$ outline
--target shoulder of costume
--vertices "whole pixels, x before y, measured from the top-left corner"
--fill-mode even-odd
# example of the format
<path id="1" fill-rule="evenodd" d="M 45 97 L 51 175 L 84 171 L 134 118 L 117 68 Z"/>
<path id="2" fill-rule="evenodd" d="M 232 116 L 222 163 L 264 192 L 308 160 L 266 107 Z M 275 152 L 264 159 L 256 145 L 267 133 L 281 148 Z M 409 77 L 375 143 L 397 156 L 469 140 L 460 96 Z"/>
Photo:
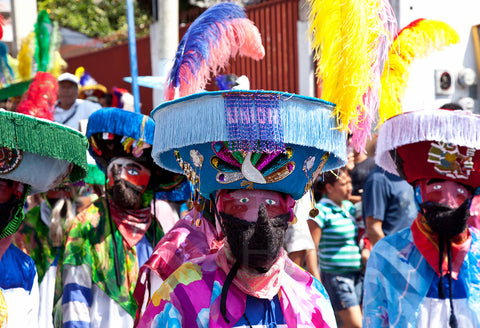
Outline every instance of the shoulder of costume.
<path id="1" fill-rule="evenodd" d="M 0 260 L 0 287 L 4 289 L 17 288 L 22 288 L 28 291 L 32 289 L 35 277 L 37 273 L 33 259 L 18 248 L 12 244 L 11 244 Z"/>
<path id="2" fill-rule="evenodd" d="M 97 227 L 103 219 L 100 213 L 103 212 L 106 206 L 106 201 L 104 197 L 100 197 L 91 204 L 88 207 L 78 214 L 75 221 L 77 225 L 83 225 L 87 224 L 93 228 Z M 96 219 L 96 223 L 92 225 L 92 219 Z"/>

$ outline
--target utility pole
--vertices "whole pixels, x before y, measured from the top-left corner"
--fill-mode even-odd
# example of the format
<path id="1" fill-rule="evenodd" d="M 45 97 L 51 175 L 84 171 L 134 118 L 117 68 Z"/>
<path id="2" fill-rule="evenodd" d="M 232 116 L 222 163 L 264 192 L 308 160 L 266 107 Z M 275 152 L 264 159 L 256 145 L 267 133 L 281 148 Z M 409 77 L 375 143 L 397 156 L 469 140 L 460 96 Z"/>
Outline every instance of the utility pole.
<path id="1" fill-rule="evenodd" d="M 22 39 L 28 36 L 34 29 L 34 25 L 37 19 L 37 0 L 11 0 L 11 13 L 12 21 L 13 39 L 11 53 L 12 57 L 17 57 L 18 51 L 20 50 Z"/>
<path id="2" fill-rule="evenodd" d="M 298 5 L 299 19 L 297 22 L 297 38 L 298 64 L 299 94 L 306 96 L 315 96 L 316 84 L 316 80 L 314 74 L 314 69 L 313 54 L 311 48 L 311 42 L 307 33 L 309 26 L 308 15 L 310 7 L 308 1 L 304 0 L 300 0 Z"/>
<path id="3" fill-rule="evenodd" d="M 169 72 L 179 41 L 179 5 L 178 0 L 158 0 L 153 2 L 157 4 L 157 20 L 151 25 L 150 32 L 151 59 L 152 71 L 152 76 L 166 76 Z M 159 90 L 153 89 L 153 103 L 154 107 L 158 106 L 163 100 L 163 90 Z"/>

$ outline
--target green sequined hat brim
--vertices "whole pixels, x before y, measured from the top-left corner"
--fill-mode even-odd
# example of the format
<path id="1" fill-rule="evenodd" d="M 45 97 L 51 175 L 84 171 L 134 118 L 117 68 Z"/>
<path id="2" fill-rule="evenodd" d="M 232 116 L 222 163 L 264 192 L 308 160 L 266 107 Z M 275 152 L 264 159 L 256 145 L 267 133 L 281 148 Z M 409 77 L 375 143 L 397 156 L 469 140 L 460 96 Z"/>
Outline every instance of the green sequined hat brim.
<path id="1" fill-rule="evenodd" d="M 69 181 L 74 182 L 78 181 L 86 177 L 87 169 L 86 151 L 88 147 L 88 140 L 80 132 L 60 124 L 45 120 L 13 112 L 4 111 L 0 111 L 0 147 L 4 147 L 17 149 L 57 160 L 62 160 L 67 161 L 73 164 L 72 170 L 69 176 Z"/>

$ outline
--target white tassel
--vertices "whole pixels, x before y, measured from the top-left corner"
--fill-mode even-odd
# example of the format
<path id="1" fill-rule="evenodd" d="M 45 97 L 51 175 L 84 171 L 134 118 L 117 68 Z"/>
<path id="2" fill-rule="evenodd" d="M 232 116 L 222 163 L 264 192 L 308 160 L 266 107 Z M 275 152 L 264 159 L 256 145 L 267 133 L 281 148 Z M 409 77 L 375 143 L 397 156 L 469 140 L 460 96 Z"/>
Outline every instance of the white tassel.
<path id="1" fill-rule="evenodd" d="M 51 223 L 49 229 L 49 237 L 52 241 L 52 245 L 56 247 L 61 246 L 63 242 L 64 233 L 65 229 L 69 228 L 75 216 L 73 209 L 71 200 L 67 198 L 60 198 L 55 204 L 52 210 L 51 219 Z M 66 213 L 65 218 L 65 228 L 64 225 L 64 221 L 62 217 L 62 210 L 65 208 Z"/>
<path id="2" fill-rule="evenodd" d="M 393 162 L 390 156 L 389 151 L 404 145 L 425 141 L 435 141 L 451 143 L 460 146 L 468 147 L 480 150 L 480 116 L 463 111 L 431 110 L 420 110 L 422 111 L 407 112 L 391 118 L 384 123 L 380 128 L 376 151 L 376 155 L 375 159 L 377 164 L 389 172 L 396 174 L 396 170 Z"/>

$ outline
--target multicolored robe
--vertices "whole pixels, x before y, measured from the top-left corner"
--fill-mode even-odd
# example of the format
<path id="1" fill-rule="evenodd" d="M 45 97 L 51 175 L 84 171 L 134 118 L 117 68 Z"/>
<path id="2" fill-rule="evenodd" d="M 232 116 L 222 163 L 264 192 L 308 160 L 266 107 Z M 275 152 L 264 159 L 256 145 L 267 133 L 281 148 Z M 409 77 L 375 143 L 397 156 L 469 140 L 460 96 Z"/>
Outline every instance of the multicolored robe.
<path id="1" fill-rule="evenodd" d="M 140 322 L 138 327 L 232 327 L 243 317 L 246 307 L 247 295 L 240 291 L 233 283 L 228 290 L 226 315 L 230 323 L 226 323 L 220 312 L 221 291 L 227 275 L 217 264 L 216 256 L 225 252 L 217 252 L 219 253 L 195 259 L 185 263 L 172 274 L 162 285 L 153 296 Z M 288 327 L 336 327 L 335 318 L 326 291 L 319 281 L 286 258 L 278 298 L 284 319 Z"/>
<path id="2" fill-rule="evenodd" d="M 137 306 L 133 297 L 140 266 L 149 258 L 153 250 L 152 243 L 160 240 L 164 233 L 153 221 L 147 232 L 137 244 L 130 248 L 116 227 L 112 230 L 107 209 L 106 200 L 102 197 L 77 216 L 68 234 L 65 249 L 63 273 L 64 292 L 63 297 L 63 317 L 64 327 L 133 327 Z M 120 265 L 120 286 L 117 285 L 114 261 L 114 247 L 112 238 L 115 238 L 117 245 L 117 258 Z"/>
<path id="3" fill-rule="evenodd" d="M 137 311 L 137 315 L 136 322 L 142 316 L 148 302 L 153 294 L 170 275 L 184 263 L 198 257 L 216 253 L 223 243 L 222 238 L 217 231 L 214 225 L 194 209 L 176 223 L 165 235 L 156 246 L 151 256 L 140 269 L 139 278 L 135 289 L 134 296 L 139 307 Z"/>
<path id="4" fill-rule="evenodd" d="M 446 311 L 437 311 L 433 319 L 438 321 L 425 324 L 419 320 L 426 309 L 424 302 L 432 288 L 438 283 L 438 276 L 433 268 L 422 255 L 413 240 L 411 228 L 407 228 L 384 238 L 378 242 L 372 250 L 367 265 L 364 282 L 363 316 L 363 327 L 379 328 L 384 327 L 444 327 L 448 326 L 448 316 L 451 310 L 447 307 Z M 454 281 L 453 296 L 453 303 L 455 307 L 455 313 L 460 327 L 480 327 L 480 231 L 469 227 L 472 236 L 470 248 L 459 271 L 458 282 Z M 466 294 L 459 299 L 455 294 L 455 284 L 460 282 L 464 286 Z M 446 300 L 438 300 L 438 305 Z M 430 311 L 435 311 L 435 307 L 430 307 Z M 442 314 L 447 318 L 443 321 Z"/>
<path id="5" fill-rule="evenodd" d="M 23 223 L 19 231 L 15 234 L 13 243 L 20 249 L 32 258 L 37 269 L 40 294 L 39 325 L 41 327 L 61 326 L 61 322 L 55 323 L 55 318 L 54 307 L 57 315 L 61 316 L 60 302 L 63 288 L 61 278 L 61 263 L 63 248 L 53 246 L 49 236 L 49 228 L 45 222 L 49 222 L 50 218 L 51 210 L 45 201 L 40 206 L 36 206 L 26 213 Z M 59 316 L 57 320 L 62 320 Z M 58 308 L 55 307 L 58 303 Z M 48 216 L 48 218 L 41 217 Z"/>

